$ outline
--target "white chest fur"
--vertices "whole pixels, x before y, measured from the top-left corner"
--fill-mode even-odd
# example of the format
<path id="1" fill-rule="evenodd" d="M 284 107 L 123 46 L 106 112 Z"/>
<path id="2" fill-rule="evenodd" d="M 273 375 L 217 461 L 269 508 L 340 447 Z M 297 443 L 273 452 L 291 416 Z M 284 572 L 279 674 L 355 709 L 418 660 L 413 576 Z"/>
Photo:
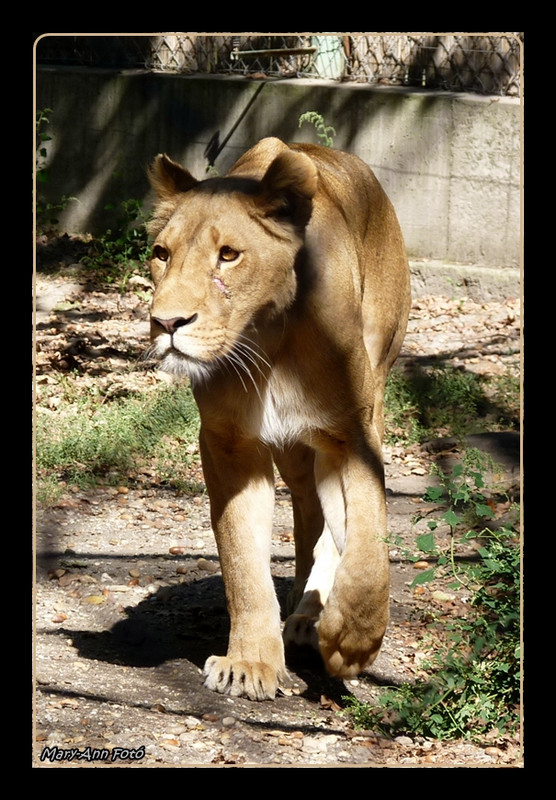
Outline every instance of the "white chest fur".
<path id="1" fill-rule="evenodd" d="M 301 385 L 300 381 L 290 374 L 286 375 L 276 371 L 261 393 L 261 401 L 256 425 L 258 437 L 267 444 L 281 447 L 295 442 L 301 439 L 307 442 L 313 432 L 325 425 L 325 414 L 313 396 Z"/>

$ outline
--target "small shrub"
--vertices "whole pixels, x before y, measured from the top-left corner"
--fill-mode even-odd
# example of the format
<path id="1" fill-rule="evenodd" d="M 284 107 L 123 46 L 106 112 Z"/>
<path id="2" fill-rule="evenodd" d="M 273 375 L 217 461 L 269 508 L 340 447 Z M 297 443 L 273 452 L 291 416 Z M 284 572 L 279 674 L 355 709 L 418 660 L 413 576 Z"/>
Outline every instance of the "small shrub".
<path id="1" fill-rule="evenodd" d="M 101 236 L 93 239 L 91 247 L 92 254 L 83 259 L 83 263 L 87 268 L 95 270 L 97 277 L 103 280 L 108 284 L 117 284 L 121 292 L 125 291 L 128 280 L 134 274 L 140 273 L 148 278 L 149 274 L 145 265 L 150 255 L 150 242 L 146 229 L 146 218 L 143 211 L 141 201 L 131 199 L 121 203 L 121 215 L 114 229 L 109 229 Z"/>

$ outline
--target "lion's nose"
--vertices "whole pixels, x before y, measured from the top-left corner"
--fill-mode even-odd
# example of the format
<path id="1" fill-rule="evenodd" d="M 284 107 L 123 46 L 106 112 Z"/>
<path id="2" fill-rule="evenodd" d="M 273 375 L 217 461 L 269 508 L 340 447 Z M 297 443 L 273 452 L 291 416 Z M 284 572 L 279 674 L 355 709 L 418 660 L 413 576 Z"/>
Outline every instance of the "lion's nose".
<path id="1" fill-rule="evenodd" d="M 198 315 L 196 313 L 187 318 L 181 317 L 177 317 L 166 319 L 156 317 L 152 317 L 153 321 L 162 327 L 170 334 L 172 334 L 179 328 L 192 323 L 196 320 Z"/>

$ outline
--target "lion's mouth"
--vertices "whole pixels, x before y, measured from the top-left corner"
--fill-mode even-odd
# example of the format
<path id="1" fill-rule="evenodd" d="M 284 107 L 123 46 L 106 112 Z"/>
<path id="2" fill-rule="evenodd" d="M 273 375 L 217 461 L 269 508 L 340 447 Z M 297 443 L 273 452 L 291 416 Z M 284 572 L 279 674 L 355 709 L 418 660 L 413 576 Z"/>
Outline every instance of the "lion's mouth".
<path id="1" fill-rule="evenodd" d="M 148 357 L 158 361 L 160 370 L 177 376 L 186 376 L 194 383 L 200 381 L 204 382 L 218 373 L 225 371 L 228 375 L 235 374 L 245 391 L 250 384 L 258 393 L 261 380 L 267 379 L 271 366 L 268 357 L 252 337 L 244 332 L 212 341 L 209 346 L 204 341 L 202 351 L 199 345 L 199 352 L 194 353 L 192 343 L 188 341 L 188 350 L 183 349 L 183 344 L 175 341 L 175 334 L 161 334 L 155 338 L 148 352 Z"/>
<path id="2" fill-rule="evenodd" d="M 225 349 L 220 345 L 214 348 L 203 347 L 201 352 L 200 342 L 198 344 L 199 353 L 192 352 L 194 343 L 188 342 L 188 346 L 185 350 L 184 343 L 175 341 L 176 332 L 172 333 L 162 333 L 154 338 L 145 355 L 146 359 L 157 361 L 160 371 L 177 376 L 188 376 L 193 383 L 200 380 L 205 381 L 218 370 L 220 363 L 226 358 Z"/>

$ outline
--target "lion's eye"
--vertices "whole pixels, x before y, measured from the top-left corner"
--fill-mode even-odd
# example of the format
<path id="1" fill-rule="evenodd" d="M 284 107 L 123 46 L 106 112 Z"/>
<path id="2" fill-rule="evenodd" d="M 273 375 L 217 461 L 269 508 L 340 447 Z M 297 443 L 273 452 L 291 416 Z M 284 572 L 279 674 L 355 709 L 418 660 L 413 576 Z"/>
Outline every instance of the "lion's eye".
<path id="1" fill-rule="evenodd" d="M 228 246 L 224 246 L 220 249 L 219 256 L 220 261 L 229 262 L 236 260 L 239 257 L 240 253 L 236 250 Z"/>
<path id="2" fill-rule="evenodd" d="M 164 262 L 168 260 L 169 254 L 167 250 L 163 247 L 159 245 L 155 245 L 153 249 L 153 257 L 159 260 Z"/>

